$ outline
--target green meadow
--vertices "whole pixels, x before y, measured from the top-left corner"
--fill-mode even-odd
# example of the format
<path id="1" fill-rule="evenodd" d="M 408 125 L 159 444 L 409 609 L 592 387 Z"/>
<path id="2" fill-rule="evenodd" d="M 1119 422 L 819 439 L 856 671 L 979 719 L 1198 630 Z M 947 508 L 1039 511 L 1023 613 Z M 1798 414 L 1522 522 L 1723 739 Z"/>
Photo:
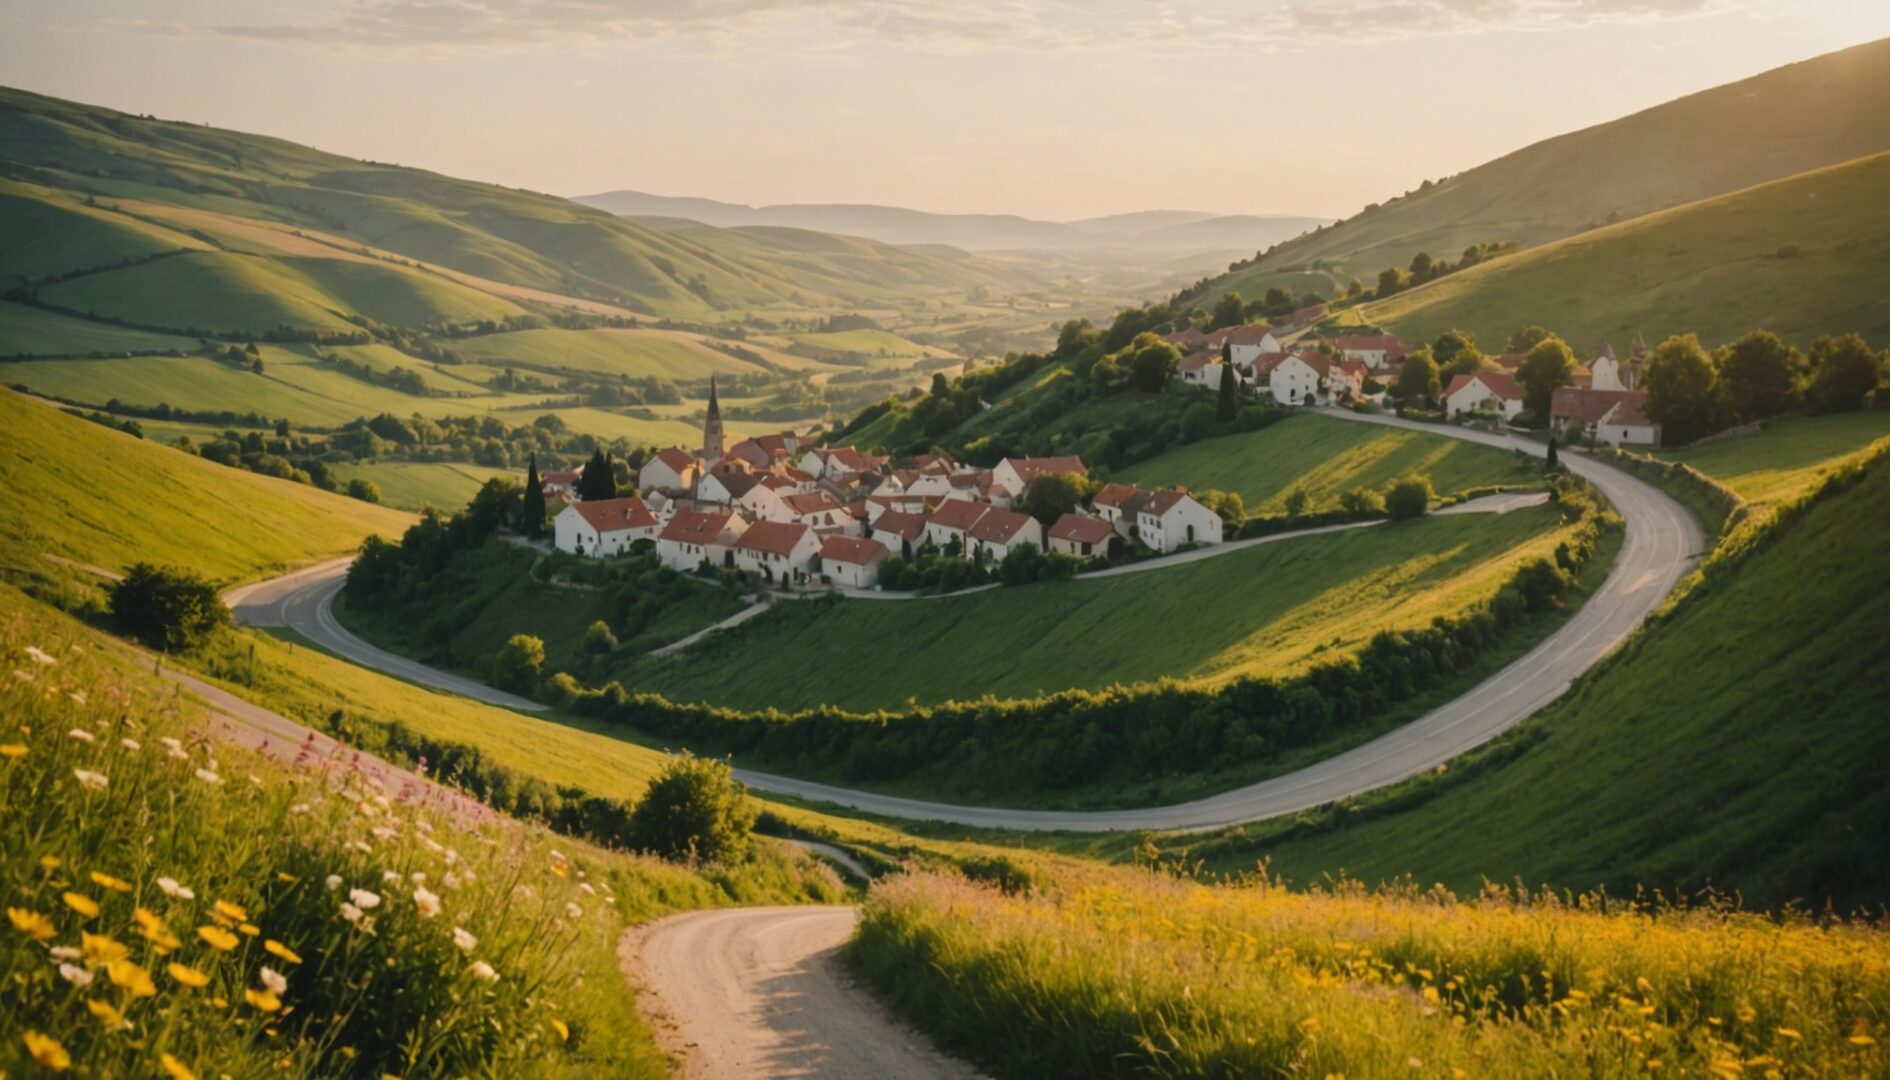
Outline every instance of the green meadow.
<path id="1" fill-rule="evenodd" d="M 1696 468 L 1729 487 L 1751 504 L 1775 504 L 1793 499 L 1815 487 L 1823 478 L 1865 456 L 1871 443 L 1890 435 L 1890 411 L 1878 410 L 1821 416 L 1787 416 L 1768 421 L 1760 435 L 1660 453 L 1660 457 Z"/>
<path id="2" fill-rule="evenodd" d="M 502 477 L 523 484 L 523 474 L 515 471 L 451 462 L 376 461 L 372 462 L 331 464 L 328 468 L 342 488 L 355 478 L 372 482 L 379 488 L 384 504 L 401 509 L 417 511 L 426 507 L 453 510 L 464 506 L 487 480 Z"/>

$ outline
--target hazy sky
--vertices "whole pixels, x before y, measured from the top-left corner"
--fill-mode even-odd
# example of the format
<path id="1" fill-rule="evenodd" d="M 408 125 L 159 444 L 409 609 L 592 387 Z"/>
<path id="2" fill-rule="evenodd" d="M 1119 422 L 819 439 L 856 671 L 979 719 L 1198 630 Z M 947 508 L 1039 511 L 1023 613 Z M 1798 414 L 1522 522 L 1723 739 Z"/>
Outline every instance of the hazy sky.
<path id="1" fill-rule="evenodd" d="M 1336 215 L 1535 141 L 1778 65 L 1890 34 L 1890 0 L 1095 0 L 180 0 L 0 0 L 0 83 L 123 109 L 281 136 L 334 152 L 568 195 L 620 188 L 748 202 L 875 202 L 942 211 L 1010 212 L 1057 219 L 1153 208 Z"/>

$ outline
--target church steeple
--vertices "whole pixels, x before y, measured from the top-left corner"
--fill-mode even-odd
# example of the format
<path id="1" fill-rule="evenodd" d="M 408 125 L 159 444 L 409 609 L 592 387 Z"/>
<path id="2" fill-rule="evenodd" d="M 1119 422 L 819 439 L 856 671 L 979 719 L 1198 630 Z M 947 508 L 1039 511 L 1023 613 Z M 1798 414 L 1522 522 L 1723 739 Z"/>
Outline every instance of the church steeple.
<path id="1" fill-rule="evenodd" d="M 708 404 L 703 429 L 703 439 L 702 456 L 705 464 L 712 464 L 721 458 L 725 452 L 723 427 L 714 375 L 712 374 L 710 383 Z"/>

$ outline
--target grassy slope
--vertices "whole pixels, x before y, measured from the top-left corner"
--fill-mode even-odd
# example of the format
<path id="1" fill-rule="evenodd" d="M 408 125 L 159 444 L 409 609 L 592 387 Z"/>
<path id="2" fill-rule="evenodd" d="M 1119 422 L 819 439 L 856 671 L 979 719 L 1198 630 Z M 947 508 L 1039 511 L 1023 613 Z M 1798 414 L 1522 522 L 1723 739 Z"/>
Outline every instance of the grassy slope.
<path id="1" fill-rule="evenodd" d="M 1380 490 L 1396 478 L 1415 473 L 1428 474 L 1437 492 L 1449 493 L 1487 485 L 1534 480 L 1537 470 L 1521 467 L 1512 454 L 1442 436 L 1386 429 L 1305 415 L 1291 417 L 1258 431 L 1199 441 L 1124 469 L 1116 479 L 1154 487 L 1180 483 L 1195 490 L 1213 489 L 1240 493 L 1250 513 L 1282 513 L 1285 494 L 1296 488 L 1308 494 L 1315 510 L 1334 504 L 1342 492 L 1360 487 Z"/>
<path id="2" fill-rule="evenodd" d="M 1651 343 L 1673 333 L 1696 331 L 1708 342 L 1725 341 L 1757 325 L 1802 343 L 1819 334 L 1859 331 L 1875 341 L 1890 338 L 1890 299 L 1881 287 L 1890 270 L 1890 154 L 1882 154 L 1597 229 L 1465 271 L 1366 307 L 1366 318 L 1392 329 L 1408 340 L 1427 340 L 1450 328 L 1464 329 L 1492 348 L 1522 324 L 1550 326 L 1587 350 L 1610 338 L 1619 345 L 1641 331 Z M 1776 257 L 1785 245 L 1797 245 L 1796 257 Z"/>
<path id="3" fill-rule="evenodd" d="M 898 601 L 849 600 L 788 604 L 692 649 L 686 662 L 648 660 L 634 667 L 625 683 L 681 699 L 749 707 L 834 705 L 863 709 L 993 694 L 1004 698 L 1168 677 L 1216 683 L 1243 674 L 1284 674 L 1359 646 L 1379 629 L 1420 625 L 1486 596 L 1527 556 L 1544 554 L 1555 547 L 1554 517 L 1546 508 L 1496 517 L 1477 515 L 1441 518 L 1266 545 L 1182 566 L 1098 580 L 991 590 L 966 596 Z"/>
<path id="4" fill-rule="evenodd" d="M 20 304 L 0 301 L 0 355 L 58 356 L 175 350 L 188 351 L 198 347 L 193 339 L 129 329 L 88 321 Z M 0 368 L 0 378 L 11 384 L 20 380 L 6 376 L 9 368 Z"/>
<path id="5" fill-rule="evenodd" d="M 1770 421 L 1759 436 L 1725 441 L 1696 448 L 1661 452 L 1661 457 L 1693 466 L 1729 487 L 1750 503 L 1774 504 L 1797 497 L 1812 488 L 1824 476 L 1863 455 L 1869 442 L 1890 435 L 1890 411 L 1879 410 L 1816 417 L 1792 416 Z"/>
<path id="6" fill-rule="evenodd" d="M 1890 566 L 1890 549 L 1876 539 L 1890 515 L 1890 466 L 1881 457 L 1858 487 L 1818 503 L 1766 548 L 1718 574 L 1508 742 L 1525 747 L 1509 764 L 1472 773 L 1401 810 L 1325 833 L 1225 842 L 1213 856 L 1228 865 L 1249 865 L 1258 854 L 1302 882 L 1341 869 L 1370 880 L 1407 873 L 1464 888 L 1486 878 L 1622 889 L 1637 883 L 1693 889 L 1710 882 L 1768 904 L 1794 897 L 1876 905 L 1890 894 L 1882 841 L 1890 832 L 1890 787 L 1882 764 L 1890 758 L 1890 729 L 1878 721 L 1890 692 L 1890 603 L 1880 585 Z"/>
<path id="7" fill-rule="evenodd" d="M 373 482 L 379 487 L 385 504 L 402 509 L 417 511 L 427 506 L 451 510 L 466 505 L 487 479 L 505 477 L 522 482 L 522 474 L 516 471 L 450 462 L 390 462 L 331 464 L 329 470 L 343 486 L 356 477 Z"/>
<path id="8" fill-rule="evenodd" d="M 0 560 L 33 573 L 45 570 L 47 553 L 117 570 L 141 560 L 184 565 L 218 578 L 249 578 L 267 571 L 349 552 L 371 531 L 395 536 L 409 524 L 408 515 L 296 484 L 225 467 L 103 428 L 9 392 L 0 391 L 0 475 L 13 510 L 0 517 Z"/>
<path id="9" fill-rule="evenodd" d="M 582 331 L 539 329 L 469 338 L 454 343 L 453 349 L 468 360 L 484 364 L 643 377 L 654 376 L 669 380 L 700 380 L 711 374 L 754 373 L 756 366 L 683 336 L 664 331 L 604 329 Z"/>
<path id="10" fill-rule="evenodd" d="M 102 209 L 85 206 L 82 199 L 64 196 L 41 187 L 0 180 L 0 219 L 7 223 L 6 234 L 0 238 L 0 282 L 27 282 L 107 264 L 185 249 L 201 249 L 209 246 L 195 238 Z"/>
<path id="11" fill-rule="evenodd" d="M 1386 266 L 1406 266 L 1418 250 L 1453 260 L 1471 243 L 1512 240 L 1534 245 L 1569 235 L 1617 213 L 1622 220 L 1890 149 L 1890 44 L 1887 39 L 1819 57 L 1669 102 L 1627 117 L 1537 143 L 1316 233 L 1282 245 L 1254 266 L 1215 280 L 1203 304 L 1231 289 L 1253 298 L 1265 291 L 1258 279 L 1279 269 L 1328 259 L 1367 279 Z"/>

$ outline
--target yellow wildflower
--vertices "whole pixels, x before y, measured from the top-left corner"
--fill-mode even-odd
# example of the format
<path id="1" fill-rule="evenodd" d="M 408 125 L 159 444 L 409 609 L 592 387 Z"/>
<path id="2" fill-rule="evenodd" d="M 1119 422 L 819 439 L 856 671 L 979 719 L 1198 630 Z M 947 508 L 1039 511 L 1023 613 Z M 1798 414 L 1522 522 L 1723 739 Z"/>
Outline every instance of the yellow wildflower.
<path id="1" fill-rule="evenodd" d="M 1866 1047 L 1875 1045 L 1876 1041 L 1874 1038 L 1866 1034 L 1859 1033 L 1848 1036 L 1848 1042 L 1855 1046 Z"/>
<path id="2" fill-rule="evenodd" d="M 99 912 L 98 904 L 89 897 L 71 891 L 67 891 L 62 894 L 63 902 L 72 910 L 88 918 L 97 916 Z"/>
<path id="3" fill-rule="evenodd" d="M 63 1071 L 70 1067 L 71 1057 L 59 1042 L 36 1031 L 28 1030 L 23 1035 L 23 1040 L 28 1050 L 29 1054 L 38 1065 L 53 1071 Z"/>
<path id="4" fill-rule="evenodd" d="M 246 910 L 241 906 L 225 900 L 216 900 L 214 907 L 216 912 L 232 921 L 246 921 L 248 917 Z"/>
<path id="5" fill-rule="evenodd" d="M 129 892 L 132 888 L 130 883 L 114 877 L 94 871 L 89 874 L 90 879 L 99 886 L 110 890 L 121 892 Z"/>
<path id="6" fill-rule="evenodd" d="M 128 954 L 128 949 L 122 944 L 107 936 L 82 932 L 82 947 L 87 960 L 94 963 L 107 963 L 125 958 Z"/>
<path id="7" fill-rule="evenodd" d="M 245 990 L 245 997 L 249 1004 L 265 1012 L 274 1012 L 280 1009 L 281 1005 L 280 999 L 272 992 L 250 988 Z"/>
<path id="8" fill-rule="evenodd" d="M 239 940 L 236 935 L 217 927 L 207 925 L 198 928 L 197 934 L 200 939 L 219 951 L 229 952 L 238 946 Z"/>
<path id="9" fill-rule="evenodd" d="M 247 936 L 252 937 L 256 937 L 260 935 L 260 928 L 253 924 L 245 922 L 238 925 L 238 929 Z"/>
<path id="10" fill-rule="evenodd" d="M 16 758 L 24 755 L 27 751 L 27 747 L 22 744 L 0 744 L 0 756 L 11 758 Z"/>
<path id="11" fill-rule="evenodd" d="M 161 1067 L 171 1080 L 198 1080 L 197 1074 L 177 1058 L 167 1052 L 161 1053 L 159 1059 Z"/>
<path id="12" fill-rule="evenodd" d="M 297 954 L 279 942 L 273 939 L 266 939 L 263 946 L 267 952 L 292 964 L 299 964 L 303 961 Z"/>
<path id="13" fill-rule="evenodd" d="M 568 1041 L 570 1036 L 569 1028 L 564 1022 L 553 1017 L 549 1022 L 553 1028 L 559 1035 L 562 1041 Z"/>
<path id="14" fill-rule="evenodd" d="M 117 1009 L 107 1002 L 95 999 L 87 999 L 86 1005 L 91 1014 L 103 1021 L 108 1029 L 116 1029 L 124 1024 L 123 1016 Z"/>
<path id="15" fill-rule="evenodd" d="M 167 971 L 171 978 L 183 986 L 191 988 L 201 988 L 209 983 L 209 976 L 202 972 L 178 963 L 173 962 L 167 965 Z"/>
<path id="16" fill-rule="evenodd" d="M 298 882 L 299 878 L 295 875 L 284 872 L 278 871 L 276 876 L 279 881 L 292 884 Z"/>
<path id="17" fill-rule="evenodd" d="M 49 855 L 41 857 L 38 861 L 40 866 L 46 870 L 51 870 L 59 868 L 62 864 L 62 860 L 55 856 Z"/>
<path id="18" fill-rule="evenodd" d="M 9 907 L 7 911 L 8 918 L 15 930 L 34 940 L 46 940 L 52 938 L 56 932 L 54 925 L 47 917 L 29 909 Z"/>
<path id="19" fill-rule="evenodd" d="M 134 997 L 150 997 L 158 993 L 149 974 L 142 966 L 128 960 L 113 960 L 106 966 L 112 982 L 128 992 Z"/>

